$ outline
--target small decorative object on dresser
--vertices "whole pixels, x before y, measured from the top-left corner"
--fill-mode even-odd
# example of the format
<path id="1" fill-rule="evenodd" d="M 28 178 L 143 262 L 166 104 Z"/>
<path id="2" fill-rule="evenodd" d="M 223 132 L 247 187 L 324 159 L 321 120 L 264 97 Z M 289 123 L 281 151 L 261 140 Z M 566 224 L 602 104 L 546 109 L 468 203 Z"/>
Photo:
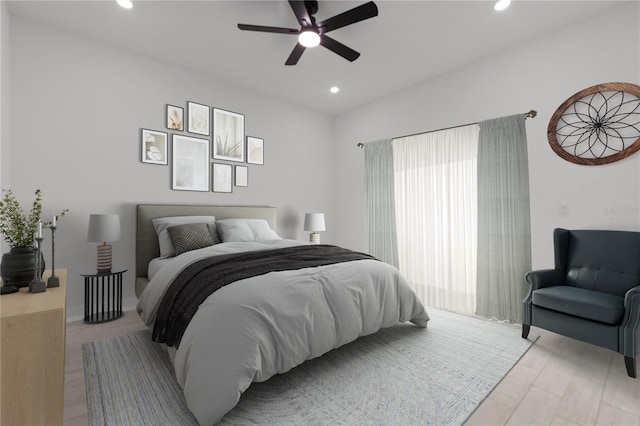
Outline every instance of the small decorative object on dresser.
<path id="1" fill-rule="evenodd" d="M 97 270 L 98 274 L 107 274 L 111 273 L 112 261 L 112 247 L 106 242 L 118 241 L 121 235 L 120 228 L 119 214 L 90 214 L 87 242 L 102 242 L 97 249 Z"/>
<path id="2" fill-rule="evenodd" d="M 312 231 L 310 234 L 310 242 L 314 244 L 320 244 L 320 236 L 319 231 L 325 231 L 325 221 L 323 213 L 308 213 L 305 215 L 304 230 L 307 231 Z"/>
<path id="3" fill-rule="evenodd" d="M 28 287 L 36 274 L 36 249 L 34 245 L 34 239 L 37 231 L 49 226 L 52 222 L 40 222 L 42 210 L 42 197 L 40 189 L 36 189 L 33 203 L 29 215 L 25 213 L 11 190 L 3 190 L 3 196 L 0 200 L 0 235 L 10 248 L 9 252 L 3 254 L 0 269 L 0 273 L 5 286 Z M 39 257 L 40 264 L 38 274 L 41 275 L 45 268 L 45 262 L 40 252 Z M 65 209 L 56 217 L 61 218 L 69 210 Z M 5 289 L 3 294 L 11 290 Z"/>
<path id="4" fill-rule="evenodd" d="M 29 284 L 29 292 L 34 293 L 38 293 L 46 291 L 46 286 L 45 282 L 41 280 L 42 271 L 40 270 L 42 254 L 41 256 L 41 246 L 43 239 L 42 226 L 42 222 L 39 222 L 35 238 L 36 242 L 36 249 L 34 258 L 35 266 L 34 275 L 33 279 Z"/>
<path id="5" fill-rule="evenodd" d="M 52 253 L 51 266 L 52 271 L 50 276 L 47 281 L 47 288 L 59 287 L 59 277 L 55 275 L 55 232 L 57 228 L 57 216 L 53 214 L 53 218 L 51 226 L 49 227 L 51 231 L 51 249 Z"/>

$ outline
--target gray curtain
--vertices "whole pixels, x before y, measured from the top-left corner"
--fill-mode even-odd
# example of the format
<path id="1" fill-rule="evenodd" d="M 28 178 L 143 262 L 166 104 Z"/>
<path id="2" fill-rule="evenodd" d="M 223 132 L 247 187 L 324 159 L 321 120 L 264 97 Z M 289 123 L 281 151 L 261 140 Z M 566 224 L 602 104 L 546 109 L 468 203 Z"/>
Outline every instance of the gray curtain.
<path id="1" fill-rule="evenodd" d="M 398 267 L 398 256 L 395 211 L 394 178 L 393 145 L 391 138 L 364 144 L 365 156 L 365 179 L 367 206 L 367 217 L 368 249 L 369 253 L 382 261 Z"/>
<path id="2" fill-rule="evenodd" d="M 476 313 L 482 316 L 517 322 L 522 322 L 522 302 L 527 288 L 524 278 L 525 273 L 531 269 L 531 239 L 527 144 L 524 114 L 483 121 L 480 126 L 478 154 L 478 239 L 477 262 L 477 304 Z"/>

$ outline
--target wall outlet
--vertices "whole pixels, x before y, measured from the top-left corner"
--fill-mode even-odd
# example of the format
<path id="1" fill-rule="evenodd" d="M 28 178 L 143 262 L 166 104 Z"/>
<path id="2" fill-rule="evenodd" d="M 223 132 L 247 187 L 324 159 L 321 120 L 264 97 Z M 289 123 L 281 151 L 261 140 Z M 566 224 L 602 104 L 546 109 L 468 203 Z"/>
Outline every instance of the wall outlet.
<path id="1" fill-rule="evenodd" d="M 558 216 L 563 217 L 569 216 L 568 215 L 568 209 L 566 205 L 562 205 L 558 207 Z"/>

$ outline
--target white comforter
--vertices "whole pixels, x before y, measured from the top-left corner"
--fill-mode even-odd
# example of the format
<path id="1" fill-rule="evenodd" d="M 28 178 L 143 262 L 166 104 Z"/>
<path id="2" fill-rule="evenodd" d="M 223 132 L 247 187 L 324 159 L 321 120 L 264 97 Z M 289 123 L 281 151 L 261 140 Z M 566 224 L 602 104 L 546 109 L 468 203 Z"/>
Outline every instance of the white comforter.
<path id="1" fill-rule="evenodd" d="M 361 260 L 319 267 L 272 273 L 235 282 L 216 291 L 201 305 L 187 328 L 174 357 L 174 366 L 177 379 L 183 389 L 188 406 L 201 425 L 213 425 L 237 404 L 241 395 L 253 381 L 260 382 L 358 338 L 399 322 L 410 321 L 425 328 L 429 317 L 422 304 L 396 269 L 382 262 L 371 260 Z M 266 242 L 224 243 L 180 255 L 158 272 L 142 294 L 137 310 L 148 327 L 153 327 L 157 310 L 165 290 L 182 268 L 206 256 L 297 245 L 302 243 L 291 240 L 276 240 Z"/>

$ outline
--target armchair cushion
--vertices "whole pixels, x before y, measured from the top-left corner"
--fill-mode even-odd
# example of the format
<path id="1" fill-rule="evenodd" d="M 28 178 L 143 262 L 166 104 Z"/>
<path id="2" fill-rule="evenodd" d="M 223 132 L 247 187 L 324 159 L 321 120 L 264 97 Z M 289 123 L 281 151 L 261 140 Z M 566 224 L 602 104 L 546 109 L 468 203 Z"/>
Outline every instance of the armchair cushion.
<path id="1" fill-rule="evenodd" d="M 607 324 L 615 325 L 620 323 L 625 313 L 624 302 L 624 298 L 613 294 L 600 292 L 571 286 L 555 286 L 538 289 L 532 292 L 532 303 L 537 306 L 577 317 L 600 322 Z"/>

